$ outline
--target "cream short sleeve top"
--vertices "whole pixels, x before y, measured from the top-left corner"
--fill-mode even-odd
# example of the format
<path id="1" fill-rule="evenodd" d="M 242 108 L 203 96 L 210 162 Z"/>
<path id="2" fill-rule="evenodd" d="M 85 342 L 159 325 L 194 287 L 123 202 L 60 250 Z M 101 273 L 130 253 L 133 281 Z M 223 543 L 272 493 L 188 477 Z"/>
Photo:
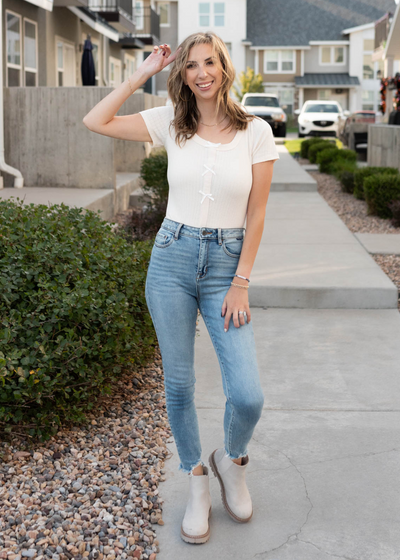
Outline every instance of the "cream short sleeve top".
<path id="1" fill-rule="evenodd" d="M 260 162 L 279 159 L 271 127 L 266 121 L 258 118 L 250 121 L 246 130 L 238 130 L 233 140 L 228 144 L 213 143 L 203 139 L 196 134 L 180 147 L 175 142 L 174 128 L 168 128 L 174 116 L 173 105 L 168 105 L 140 111 L 152 140 L 153 147 L 165 147 L 168 155 L 168 175 L 169 191 L 166 218 L 195 227 L 224 228 L 241 228 L 245 225 L 249 195 L 252 185 L 252 165 Z"/>

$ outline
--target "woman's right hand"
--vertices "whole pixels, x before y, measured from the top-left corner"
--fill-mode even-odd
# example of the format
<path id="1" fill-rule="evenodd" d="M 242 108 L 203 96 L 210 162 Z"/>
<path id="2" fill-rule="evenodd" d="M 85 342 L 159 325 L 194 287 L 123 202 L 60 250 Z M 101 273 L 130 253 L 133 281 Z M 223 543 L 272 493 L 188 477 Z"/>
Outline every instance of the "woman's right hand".
<path id="1" fill-rule="evenodd" d="M 170 46 L 166 44 L 163 44 L 159 46 L 155 45 L 153 51 L 143 62 L 138 69 L 140 71 L 144 73 L 150 77 L 159 72 L 164 68 L 174 61 L 181 47 L 176 50 L 174 54 L 171 54 L 171 50 Z"/>

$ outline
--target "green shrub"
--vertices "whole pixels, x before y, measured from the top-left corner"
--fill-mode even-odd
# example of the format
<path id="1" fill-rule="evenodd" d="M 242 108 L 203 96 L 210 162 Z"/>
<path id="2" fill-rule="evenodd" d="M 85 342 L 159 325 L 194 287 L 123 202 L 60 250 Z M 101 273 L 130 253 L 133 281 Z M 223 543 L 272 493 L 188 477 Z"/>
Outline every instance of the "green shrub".
<path id="1" fill-rule="evenodd" d="M 386 173 L 378 173 L 365 178 L 364 183 L 364 192 L 369 214 L 373 214 L 383 218 L 392 218 L 393 216 L 389 204 L 393 201 L 400 199 L 400 176 Z"/>
<path id="2" fill-rule="evenodd" d="M 316 142 L 309 147 L 308 154 L 308 158 L 311 164 L 312 163 L 316 163 L 316 159 L 317 155 L 318 152 L 328 148 L 328 147 L 332 147 L 333 143 L 329 141 L 325 140 L 321 140 L 318 142 Z"/>
<path id="3" fill-rule="evenodd" d="M 168 158 L 166 150 L 164 148 L 160 148 L 151 153 L 149 157 L 143 159 L 141 166 L 140 175 L 144 182 L 143 191 L 147 194 L 152 194 L 152 200 L 148 203 L 150 207 L 155 208 L 160 207 L 164 208 L 165 204 L 168 199 L 169 187 L 167 176 Z"/>
<path id="4" fill-rule="evenodd" d="M 316 162 L 319 166 L 319 171 L 322 173 L 329 173 L 329 170 L 333 161 L 335 161 L 338 150 L 339 151 L 336 145 L 332 145 L 322 150 L 317 152 L 316 158 Z"/>
<path id="5" fill-rule="evenodd" d="M 388 206 L 392 214 L 392 218 L 391 222 L 394 227 L 400 227 L 400 199 L 398 200 L 394 200 L 390 202 Z"/>
<path id="6" fill-rule="evenodd" d="M 396 168 L 384 167 L 372 166 L 370 167 L 365 167 L 357 170 L 354 177 L 354 182 L 355 184 L 353 193 L 356 198 L 361 199 L 365 199 L 364 192 L 364 182 L 366 178 L 372 175 L 383 173 L 386 173 L 396 175 L 398 174 L 398 170 Z"/>
<path id="7" fill-rule="evenodd" d="M 340 181 L 342 191 L 348 193 L 353 193 L 354 187 L 354 175 L 357 168 L 356 162 L 351 161 L 344 159 L 337 159 L 333 164 L 331 169 L 331 173 Z"/>
<path id="8" fill-rule="evenodd" d="M 301 144 L 300 150 L 300 154 L 302 158 L 308 158 L 308 151 L 310 146 L 321 141 L 322 140 L 318 137 L 314 137 L 302 141 Z"/>
<path id="9" fill-rule="evenodd" d="M 82 422 L 86 420 L 84 412 L 93 408 L 100 393 L 107 394 L 124 367 L 143 365 L 153 356 L 156 337 L 145 299 L 145 280 L 153 242 L 130 244 L 112 231 L 112 227 L 93 212 L 61 205 L 23 205 L 22 201 L 2 200 L 0 205 L 0 432 L 15 432 L 16 426 L 26 434 L 44 441 L 57 432 L 58 426 L 65 421 Z"/>

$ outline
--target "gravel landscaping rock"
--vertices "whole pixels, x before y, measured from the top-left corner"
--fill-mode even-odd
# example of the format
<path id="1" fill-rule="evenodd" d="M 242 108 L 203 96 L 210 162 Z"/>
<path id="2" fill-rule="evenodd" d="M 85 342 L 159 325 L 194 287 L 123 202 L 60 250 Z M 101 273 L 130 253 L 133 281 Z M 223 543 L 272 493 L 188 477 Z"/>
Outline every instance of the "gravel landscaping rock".
<path id="1" fill-rule="evenodd" d="M 118 382 L 111 395 L 101 396 L 96 404 L 96 414 L 88 413 L 89 425 L 62 429 L 46 443 L 28 447 L 25 441 L 13 438 L 12 443 L 0 442 L 0 559 L 21 560 L 25 558 L 62 560 L 77 559 L 112 560 L 118 557 L 155 560 L 159 549 L 155 526 L 163 525 L 162 512 L 163 499 L 159 496 L 159 483 L 165 480 L 164 462 L 170 454 L 166 446 L 171 435 L 166 409 L 161 356 L 157 347 L 154 362 L 136 372 L 125 373 Z"/>

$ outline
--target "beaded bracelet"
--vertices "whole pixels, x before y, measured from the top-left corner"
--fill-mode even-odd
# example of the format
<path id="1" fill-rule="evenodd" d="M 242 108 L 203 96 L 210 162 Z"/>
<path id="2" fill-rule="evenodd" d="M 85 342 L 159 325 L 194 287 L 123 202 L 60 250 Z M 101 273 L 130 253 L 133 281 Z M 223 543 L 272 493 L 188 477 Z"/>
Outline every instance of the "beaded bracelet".
<path id="1" fill-rule="evenodd" d="M 231 285 L 242 288 L 247 289 L 249 289 L 249 286 L 247 286 L 239 284 L 232 282 L 231 281 Z"/>

